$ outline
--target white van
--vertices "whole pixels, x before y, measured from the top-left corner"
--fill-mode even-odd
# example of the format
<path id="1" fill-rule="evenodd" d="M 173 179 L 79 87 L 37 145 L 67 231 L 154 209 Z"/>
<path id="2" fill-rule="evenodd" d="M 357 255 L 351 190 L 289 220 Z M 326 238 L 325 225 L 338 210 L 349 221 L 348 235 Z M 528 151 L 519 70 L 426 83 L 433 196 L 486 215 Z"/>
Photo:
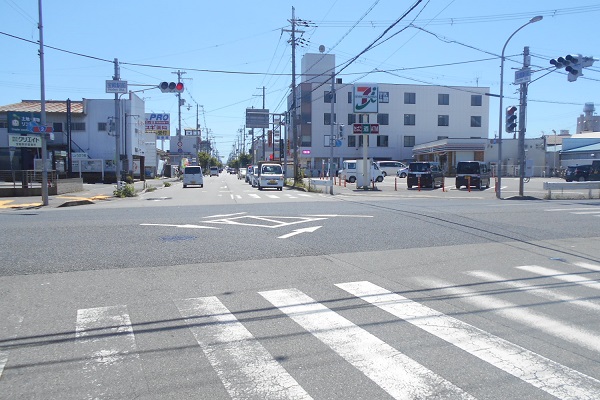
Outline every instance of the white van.
<path id="1" fill-rule="evenodd" d="M 257 184 L 259 190 L 263 190 L 265 188 L 275 188 L 280 191 L 283 189 L 284 183 L 283 170 L 281 164 L 275 163 L 259 163 L 258 171 Z"/>
<path id="2" fill-rule="evenodd" d="M 356 166 L 357 162 L 362 162 L 362 158 L 361 160 L 343 160 L 343 168 L 338 172 L 338 176 L 342 179 L 344 179 L 350 183 L 356 182 L 356 177 L 357 171 Z M 376 180 L 377 182 L 381 182 L 384 180 L 384 176 L 382 172 L 376 164 L 369 160 L 371 163 L 371 178 Z"/>
<path id="3" fill-rule="evenodd" d="M 210 174 L 210 177 L 215 176 L 219 176 L 219 168 L 216 166 L 211 166 L 209 170 Z"/>
<path id="4" fill-rule="evenodd" d="M 407 166 L 403 163 L 399 161 L 389 161 L 385 160 L 387 161 L 377 161 L 376 163 L 380 170 L 381 170 L 384 177 L 389 176 L 396 176 L 399 169 L 407 168 Z"/>
<path id="5" fill-rule="evenodd" d="M 203 185 L 203 174 L 201 166 L 186 166 L 183 171 L 183 188 L 185 188 L 189 185 L 199 185 L 202 189 Z"/>

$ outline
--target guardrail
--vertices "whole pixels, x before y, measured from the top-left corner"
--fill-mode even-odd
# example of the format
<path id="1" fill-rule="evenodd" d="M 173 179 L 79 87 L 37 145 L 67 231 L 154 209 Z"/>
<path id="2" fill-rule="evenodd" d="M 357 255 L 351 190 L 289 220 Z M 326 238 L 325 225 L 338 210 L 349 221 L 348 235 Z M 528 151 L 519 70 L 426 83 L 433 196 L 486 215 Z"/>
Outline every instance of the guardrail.
<path id="1" fill-rule="evenodd" d="M 543 182 L 543 189 L 548 191 L 548 199 L 552 199 L 552 191 L 556 191 L 560 190 L 563 194 L 565 190 L 576 191 L 588 189 L 588 198 L 593 198 L 592 194 L 592 190 L 600 190 L 600 181 L 590 181 L 586 182 Z M 599 197 L 600 199 L 600 192 Z"/>

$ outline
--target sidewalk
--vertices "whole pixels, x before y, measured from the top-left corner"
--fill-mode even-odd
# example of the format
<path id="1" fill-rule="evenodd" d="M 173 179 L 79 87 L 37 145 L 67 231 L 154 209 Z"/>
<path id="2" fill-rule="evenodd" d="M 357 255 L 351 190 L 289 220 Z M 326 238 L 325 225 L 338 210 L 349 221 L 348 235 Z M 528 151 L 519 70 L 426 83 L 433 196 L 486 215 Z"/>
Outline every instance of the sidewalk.
<path id="1" fill-rule="evenodd" d="M 113 195 L 116 188 L 116 184 L 106 184 L 99 183 L 95 184 L 83 184 L 84 190 L 79 192 L 68 193 L 48 197 L 48 207 L 52 208 L 91 204 L 103 201 L 109 201 L 119 199 Z M 42 196 L 30 196 L 28 197 L 0 197 L 0 210 L 7 209 L 32 209 L 44 207 Z M 162 178 L 158 179 L 149 179 L 145 181 L 134 181 L 135 192 L 140 193 L 154 187 L 163 187 L 166 182 L 176 182 L 178 178 Z"/>

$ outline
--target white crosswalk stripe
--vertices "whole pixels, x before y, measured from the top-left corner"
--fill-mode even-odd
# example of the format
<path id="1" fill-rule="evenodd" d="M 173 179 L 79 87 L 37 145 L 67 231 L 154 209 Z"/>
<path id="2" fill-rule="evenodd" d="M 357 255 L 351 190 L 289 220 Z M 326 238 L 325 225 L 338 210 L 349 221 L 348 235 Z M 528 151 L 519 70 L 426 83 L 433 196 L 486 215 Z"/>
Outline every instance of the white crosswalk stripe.
<path id="1" fill-rule="evenodd" d="M 485 374 L 502 374 L 518 383 L 513 390 L 529 385 L 529 389 L 561 399 L 598 399 L 600 380 L 571 365 L 564 365 L 552 358 L 553 350 L 539 355 L 516 340 L 510 341 L 464 321 L 458 316 L 451 316 L 368 281 L 340 283 L 316 289 L 335 292 L 336 299 L 353 302 L 352 310 L 364 309 L 388 313 L 388 318 L 379 318 L 375 321 L 402 322 L 419 336 L 419 344 L 440 339 L 460 352 L 461 361 L 443 356 L 430 359 L 412 352 L 410 341 L 397 340 L 402 329 L 397 325 L 390 330 L 389 343 L 382 339 L 375 330 L 354 321 L 357 314 L 331 309 L 311 295 L 296 288 L 263 291 L 248 294 L 265 305 L 265 300 L 276 308 L 270 311 L 281 317 L 259 321 L 264 331 L 276 330 L 266 340 L 278 339 L 281 318 L 293 320 L 295 329 L 323 344 L 345 367 L 354 370 L 368 385 L 380 388 L 396 399 L 454 398 L 474 400 L 469 377 L 446 377 L 445 366 L 440 367 L 431 360 L 445 360 L 449 363 L 474 361 L 487 364 Z M 156 362 L 156 347 L 148 346 L 148 337 L 168 339 L 175 334 L 185 338 L 184 348 L 195 347 L 198 351 L 185 351 L 189 358 L 204 363 L 202 375 L 209 371 L 220 395 L 238 399 L 310 399 L 319 397 L 318 383 L 311 387 L 311 373 L 298 376 L 299 370 L 284 362 L 279 353 L 271 354 L 273 344 L 253 335 L 253 329 L 226 306 L 226 300 L 215 296 L 169 300 L 159 320 L 182 321 L 174 330 L 148 329 L 147 321 L 154 321 L 153 311 L 139 318 L 140 304 L 130 312 L 126 304 L 77 310 L 73 351 L 81 379 L 81 398 L 124 398 L 147 397 L 149 372 L 160 373 L 160 369 L 146 368 L 145 363 Z M 505 292 L 540 297 L 561 303 L 561 307 L 576 307 L 592 313 L 600 311 L 599 302 L 562 293 L 571 287 L 600 288 L 597 281 L 577 274 L 529 264 L 511 269 L 519 277 L 509 277 L 483 270 L 463 272 L 479 281 L 477 285 L 463 285 L 425 276 L 410 278 L 434 296 L 442 294 L 457 302 L 466 302 L 478 310 L 500 315 L 504 325 L 507 319 L 556 337 L 561 341 L 600 354 L 600 333 L 553 318 L 528 306 L 498 298 Z M 14 351 L 0 347 L 0 394 L 3 385 L 24 379 L 22 373 L 9 373 Z M 302 365 L 318 364 L 322 359 L 318 353 L 295 349 L 301 357 L 319 357 L 305 360 Z M 600 266 L 582 262 L 571 264 L 586 270 L 587 277 L 600 271 Z M 294 336 L 290 336 L 276 346 L 296 346 Z M 169 351 L 169 343 L 158 342 L 158 350 Z M 506 392 L 506 398 L 524 398 L 520 393 Z M 244 312 L 254 320 L 256 309 L 249 307 Z M 205 385 L 207 376 L 197 377 L 198 384 Z M 558 284 L 548 284 L 548 280 L 557 280 Z M 144 322 L 136 326 L 135 317 Z M 445 351 L 443 347 L 435 347 L 436 351 Z M 185 378 L 193 383 L 195 376 Z"/>
<path id="2" fill-rule="evenodd" d="M 505 286 L 507 286 L 540 296 L 551 300 L 569 303 L 573 305 L 588 309 L 594 311 L 600 311 L 600 304 L 589 301 L 576 298 L 572 296 L 565 295 L 553 290 L 546 289 L 538 285 L 533 284 L 529 282 L 525 283 L 518 281 L 508 279 L 499 275 L 484 271 L 470 271 L 466 274 Z"/>
<path id="3" fill-rule="evenodd" d="M 472 290 L 435 278 L 422 277 L 418 279 L 421 284 L 429 288 L 435 288 L 446 294 L 450 294 L 459 298 L 463 301 L 476 306 L 479 308 L 492 311 L 508 319 L 542 330 L 546 333 L 576 344 L 593 351 L 600 352 L 600 335 L 582 328 L 578 328 L 540 313 L 520 307 L 518 304 L 492 297 L 489 295 Z"/>
<path id="4" fill-rule="evenodd" d="M 555 279 L 595 289 L 600 291 L 600 283 L 596 281 L 578 275 L 572 274 L 566 274 L 554 269 L 536 266 L 521 266 L 516 268 L 526 271 L 545 276 L 550 276 Z"/>
<path id="5" fill-rule="evenodd" d="M 460 389 L 366 331 L 299 291 L 294 289 L 263 292 L 259 293 L 283 312 L 375 382 L 395 398 L 448 398 L 467 399 L 472 397 Z"/>
<path id="6" fill-rule="evenodd" d="M 452 317 L 447 316 L 421 304 L 412 301 L 407 298 L 391 292 L 368 282 L 354 282 L 335 285 L 342 289 L 422 329 L 515 376 L 546 392 L 562 399 L 593 399 L 600 391 L 600 381 L 566 367 Z"/>
<path id="7" fill-rule="evenodd" d="M 186 320 L 193 334 L 233 399 L 255 398 L 268 399 L 307 399 L 311 398 L 285 370 L 219 300 L 215 296 L 206 298 L 196 298 L 174 301 L 181 314 Z"/>

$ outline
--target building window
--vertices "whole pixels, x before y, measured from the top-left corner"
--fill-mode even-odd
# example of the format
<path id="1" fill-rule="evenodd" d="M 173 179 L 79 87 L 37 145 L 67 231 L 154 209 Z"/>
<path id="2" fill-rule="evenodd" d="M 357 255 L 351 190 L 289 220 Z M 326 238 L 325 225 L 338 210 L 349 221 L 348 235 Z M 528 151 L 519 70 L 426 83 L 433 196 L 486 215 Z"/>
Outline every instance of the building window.
<path id="1" fill-rule="evenodd" d="M 438 126 L 449 126 L 449 115 L 438 115 Z"/>
<path id="2" fill-rule="evenodd" d="M 356 121 L 356 115 L 354 114 L 348 114 L 348 125 L 351 125 L 355 123 Z"/>
<path id="3" fill-rule="evenodd" d="M 331 103 L 331 97 L 332 99 L 331 92 L 332 91 L 325 91 L 324 94 L 324 102 L 327 103 Z M 336 94 L 334 93 L 333 97 L 334 99 L 334 103 L 336 102 L 336 98 L 337 98 Z"/>
<path id="4" fill-rule="evenodd" d="M 416 104 L 416 93 L 410 92 L 405 92 L 404 95 L 404 104 Z"/>
<path id="5" fill-rule="evenodd" d="M 0 120 L 0 128 L 4 128 L 6 129 L 8 128 L 8 124 L 7 120 Z"/>
<path id="6" fill-rule="evenodd" d="M 106 131 L 107 129 L 107 123 L 105 122 L 99 122 L 98 125 L 98 131 Z"/>
<path id="7" fill-rule="evenodd" d="M 362 147 L 363 145 L 363 135 L 358 135 L 358 137 L 355 135 L 349 135 L 348 138 L 348 147 Z M 357 144 L 358 142 L 358 146 Z"/>
<path id="8" fill-rule="evenodd" d="M 388 147 L 388 136 L 386 135 L 377 135 L 377 147 Z"/>
<path id="9" fill-rule="evenodd" d="M 449 94 L 438 94 L 438 105 L 449 105 Z"/>
<path id="10" fill-rule="evenodd" d="M 86 129 L 86 127 L 85 122 L 72 122 L 71 125 L 71 130 L 74 131 L 85 131 Z"/>
<path id="11" fill-rule="evenodd" d="M 383 125 L 389 125 L 389 114 L 385 113 L 386 114 L 377 114 L 377 123 Z"/>
<path id="12" fill-rule="evenodd" d="M 352 92 L 348 92 L 348 104 L 352 104 L 353 97 Z"/>
<path id="13" fill-rule="evenodd" d="M 56 123 L 56 122 L 52 124 L 53 130 L 55 132 L 63 132 L 63 123 L 59 122 L 60 123 Z"/>
<path id="14" fill-rule="evenodd" d="M 378 95 L 379 96 L 378 99 L 379 103 L 389 103 L 389 92 L 382 92 L 380 91 Z"/>
<path id="15" fill-rule="evenodd" d="M 471 116 L 470 119 L 470 126 L 473 127 L 481 127 L 481 116 Z"/>
<path id="16" fill-rule="evenodd" d="M 471 95 L 471 106 L 482 106 L 482 95 Z"/>
<path id="17" fill-rule="evenodd" d="M 358 117 L 358 123 L 369 123 L 369 115 L 367 114 L 359 114 Z"/>
<path id="18" fill-rule="evenodd" d="M 404 147 L 414 147 L 415 145 L 415 136 L 404 136 Z"/>
<path id="19" fill-rule="evenodd" d="M 415 114 L 404 114 L 404 125 L 407 126 L 415 126 L 416 116 Z"/>
<path id="20" fill-rule="evenodd" d="M 331 125 L 331 113 L 324 113 L 324 125 Z M 335 113 L 333 118 L 334 120 L 333 122 L 335 125 L 336 121 L 336 114 Z"/>

